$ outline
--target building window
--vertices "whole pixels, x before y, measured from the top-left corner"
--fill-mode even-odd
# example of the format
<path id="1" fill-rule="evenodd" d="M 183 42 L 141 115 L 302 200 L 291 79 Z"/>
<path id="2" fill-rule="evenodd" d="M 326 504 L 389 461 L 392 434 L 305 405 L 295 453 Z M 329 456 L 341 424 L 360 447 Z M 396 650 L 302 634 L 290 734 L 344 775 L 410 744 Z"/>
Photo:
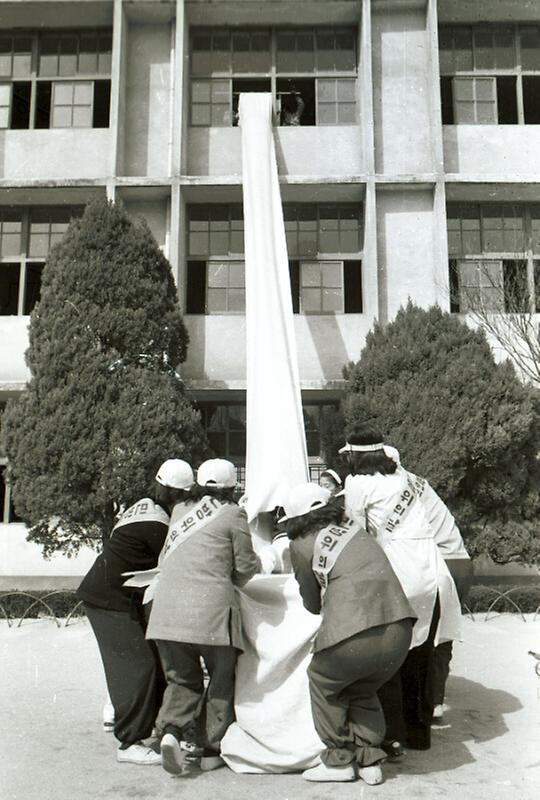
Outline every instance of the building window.
<path id="1" fill-rule="evenodd" d="M 442 26 L 439 31 L 439 46 L 443 124 L 540 124 L 540 25 L 491 25 L 483 24 L 479 26 Z"/>
<path id="2" fill-rule="evenodd" d="M 39 298 L 42 268 L 52 246 L 61 240 L 68 227 L 71 217 L 82 215 L 82 209 L 77 207 L 47 208 L 14 208 L 0 208 L 0 315 L 29 315 Z"/>
<path id="3" fill-rule="evenodd" d="M 243 313 L 245 309 L 245 268 L 243 262 L 228 262 L 210 261 L 207 266 L 208 274 L 207 303 L 207 310 L 209 314 L 235 312 Z"/>
<path id="4" fill-rule="evenodd" d="M 226 403 L 211 403 L 201 402 L 198 407 L 201 413 L 202 422 L 211 448 L 215 456 L 226 458 L 241 464 L 245 463 L 246 445 L 246 408 L 244 404 Z M 308 457 L 315 459 L 320 459 L 322 450 L 321 443 L 322 415 L 327 411 L 336 409 L 335 404 L 303 404 L 305 431 Z"/>
<path id="5" fill-rule="evenodd" d="M 284 215 L 289 261 L 293 309 L 295 313 L 362 313 L 362 289 L 361 262 L 363 239 L 361 204 L 284 204 Z M 193 205 L 188 208 L 188 248 L 186 306 L 186 313 L 195 314 L 245 313 L 245 276 L 243 256 L 243 223 L 242 208 L 240 204 L 222 205 Z"/>
<path id="6" fill-rule="evenodd" d="M 205 403 L 199 406 L 201 412 L 202 422 L 211 448 L 216 456 L 244 461 L 246 452 L 246 409 L 245 405 Z"/>
<path id="7" fill-rule="evenodd" d="M 451 311 L 465 313 L 473 310 L 497 313 L 519 313 L 536 311 L 538 307 L 537 293 L 540 252 L 540 206 L 534 205 L 500 204 L 449 204 L 447 211 L 448 245 L 450 265 Z"/>
<path id="8" fill-rule="evenodd" d="M 300 305 L 304 313 L 322 313 L 327 312 L 344 313 L 344 307 L 343 303 L 344 295 L 342 262 L 336 261 L 312 262 L 306 261 L 300 263 Z"/>
<path id="9" fill-rule="evenodd" d="M 194 28 L 191 37 L 191 126 L 236 126 L 238 119 L 238 99 L 241 92 L 272 92 L 276 117 L 280 125 L 357 125 L 357 28 L 240 29 L 218 28 Z"/>
<path id="10" fill-rule="evenodd" d="M 35 128 L 105 128 L 109 126 L 110 87 L 112 35 L 110 30 L 92 30 L 16 35 L 0 35 L 0 128 L 22 129 Z"/>

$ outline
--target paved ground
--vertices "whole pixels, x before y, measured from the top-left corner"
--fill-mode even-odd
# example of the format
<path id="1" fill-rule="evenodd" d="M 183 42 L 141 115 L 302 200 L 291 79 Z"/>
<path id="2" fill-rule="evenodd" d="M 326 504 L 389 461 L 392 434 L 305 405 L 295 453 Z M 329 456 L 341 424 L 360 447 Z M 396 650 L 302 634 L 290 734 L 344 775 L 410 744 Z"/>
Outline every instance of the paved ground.
<path id="1" fill-rule="evenodd" d="M 4 720 L 0 765 L 0 800 L 82 800 L 150 798 L 193 800 L 323 800 L 357 800 L 406 798 L 410 800 L 479 800 L 530 800 L 540 798 L 540 678 L 534 673 L 534 662 L 527 650 L 540 651 L 540 620 L 523 622 L 518 616 L 504 615 L 486 621 L 481 615 L 464 621 L 464 641 L 456 647 L 452 676 L 449 682 L 446 726 L 435 730 L 433 748 L 427 753 L 409 753 L 400 765 L 385 766 L 386 784 L 375 788 L 362 784 L 306 784 L 299 775 L 269 776 L 241 776 L 224 769 L 186 779 L 171 778 L 158 767 L 144 767 L 116 763 L 114 737 L 101 731 L 100 718 L 104 686 L 97 648 L 86 620 L 79 620 L 60 630 L 47 620 L 25 620 L 19 630 L 0 621 L 0 719 Z"/>

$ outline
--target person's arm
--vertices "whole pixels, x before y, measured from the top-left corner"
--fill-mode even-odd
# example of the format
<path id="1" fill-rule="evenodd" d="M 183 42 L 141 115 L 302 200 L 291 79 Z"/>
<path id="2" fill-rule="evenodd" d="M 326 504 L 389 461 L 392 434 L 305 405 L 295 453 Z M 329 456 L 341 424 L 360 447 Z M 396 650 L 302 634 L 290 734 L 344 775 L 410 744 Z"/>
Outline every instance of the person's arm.
<path id="1" fill-rule="evenodd" d="M 367 509 L 368 499 L 359 480 L 353 476 L 349 475 L 345 481 L 344 490 L 345 512 L 348 517 L 360 524 L 363 529 L 368 530 L 367 521 Z"/>
<path id="2" fill-rule="evenodd" d="M 257 573 L 261 571 L 261 564 L 259 559 L 253 549 L 251 535 L 249 528 L 245 511 L 239 508 L 231 525 L 231 532 L 233 551 L 233 563 L 232 580 L 235 585 L 239 587 L 243 586 Z"/>
<path id="3" fill-rule="evenodd" d="M 321 591 L 312 569 L 311 561 L 308 561 L 304 554 L 300 552 L 293 542 L 290 546 L 290 554 L 293 570 L 297 581 L 304 606 L 310 613 L 317 615 L 321 613 Z"/>

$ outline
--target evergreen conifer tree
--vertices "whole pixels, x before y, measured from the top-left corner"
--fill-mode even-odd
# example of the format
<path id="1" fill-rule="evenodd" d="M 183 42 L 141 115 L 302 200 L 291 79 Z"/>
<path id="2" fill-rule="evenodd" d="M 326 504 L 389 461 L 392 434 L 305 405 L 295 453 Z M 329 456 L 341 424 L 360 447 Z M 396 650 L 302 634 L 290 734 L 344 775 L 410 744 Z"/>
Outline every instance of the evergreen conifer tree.
<path id="1" fill-rule="evenodd" d="M 10 466 L 14 502 L 18 514 L 30 525 L 29 539 L 42 544 L 45 556 L 59 550 L 72 555 L 83 543 L 94 543 L 110 533 L 116 513 L 149 492 L 159 463 L 174 456 L 196 464 L 206 453 L 206 441 L 198 413 L 191 407 L 175 367 L 185 360 L 188 336 L 182 319 L 170 266 L 145 223 L 134 224 L 123 209 L 102 199 L 89 204 L 80 220 L 73 220 L 62 242 L 52 249 L 43 272 L 41 298 L 30 319 L 30 346 L 26 355 L 31 374 L 27 390 L 19 400 L 8 403 L 3 422 L 4 442 Z"/>
<path id="2" fill-rule="evenodd" d="M 436 306 L 426 311 L 410 304 L 387 326 L 376 325 L 368 336 L 359 361 L 346 369 L 347 388 L 343 406 L 347 431 L 357 423 L 369 421 L 382 430 L 386 442 L 398 448 L 405 468 L 427 478 L 454 513 L 472 554 L 487 553 L 498 562 L 514 560 L 536 563 L 540 560 L 537 530 L 540 509 L 538 452 L 540 448 L 538 405 L 535 391 L 520 383 L 510 362 L 496 363 L 483 332 L 473 330 Z"/>

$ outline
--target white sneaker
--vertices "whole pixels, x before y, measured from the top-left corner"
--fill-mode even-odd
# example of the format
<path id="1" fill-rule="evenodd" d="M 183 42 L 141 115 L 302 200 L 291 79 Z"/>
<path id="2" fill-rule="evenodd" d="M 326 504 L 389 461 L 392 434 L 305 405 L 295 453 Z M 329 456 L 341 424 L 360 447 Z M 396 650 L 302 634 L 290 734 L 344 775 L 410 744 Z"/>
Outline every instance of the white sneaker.
<path id="1" fill-rule="evenodd" d="M 358 775 L 363 781 L 369 785 L 377 785 L 383 783 L 383 777 L 381 767 L 377 764 L 364 767 L 358 767 Z"/>
<path id="2" fill-rule="evenodd" d="M 162 759 L 161 755 L 145 745 L 141 743 L 136 743 L 124 749 L 117 748 L 117 761 L 145 765 L 158 765 L 162 763 Z"/>
<path id="3" fill-rule="evenodd" d="M 449 710 L 448 709 L 448 705 L 447 707 L 446 704 L 439 704 L 434 706 L 433 713 L 433 719 L 441 719 L 444 715 L 445 711 Z"/>
<path id="4" fill-rule="evenodd" d="M 328 767 L 322 763 L 314 767 L 306 770 L 301 774 L 305 780 L 315 782 L 345 782 L 354 781 L 356 777 L 353 765 L 347 765 L 343 767 Z"/>
<path id="5" fill-rule="evenodd" d="M 172 733 L 167 733 L 162 737 L 160 746 L 161 750 L 162 765 L 165 770 L 171 774 L 176 775 L 180 775 L 184 774 L 194 767 L 198 761 L 197 748 L 193 744 L 185 742 L 179 742 Z"/>
<path id="6" fill-rule="evenodd" d="M 114 732 L 115 717 L 115 713 L 114 708 L 110 700 L 107 700 L 103 707 L 102 716 L 103 730 L 106 732 Z"/>

